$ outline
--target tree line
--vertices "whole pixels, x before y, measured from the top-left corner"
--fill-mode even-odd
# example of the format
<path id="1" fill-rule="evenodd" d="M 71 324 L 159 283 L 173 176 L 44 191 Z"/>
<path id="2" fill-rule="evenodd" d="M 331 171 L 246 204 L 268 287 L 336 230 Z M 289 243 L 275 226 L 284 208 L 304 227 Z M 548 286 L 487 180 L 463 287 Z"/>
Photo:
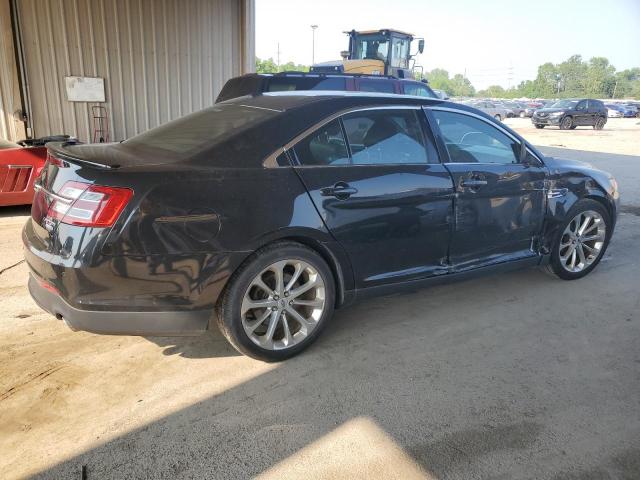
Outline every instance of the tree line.
<path id="1" fill-rule="evenodd" d="M 587 61 L 583 60 L 581 55 L 573 55 L 563 62 L 556 64 L 549 62 L 539 66 L 535 80 L 523 80 L 519 85 L 506 89 L 496 84 L 482 90 L 477 91 L 467 77 L 461 74 L 450 76 L 448 71 L 438 68 L 432 70 L 425 75 L 432 88 L 445 91 L 449 96 L 463 97 L 528 98 L 561 98 L 582 97 L 605 98 L 633 98 L 640 99 L 640 67 L 617 71 L 606 57 L 594 57 Z M 310 67 L 290 62 L 279 65 L 271 58 L 264 60 L 256 58 L 256 73 L 275 73 L 285 71 L 308 71 Z"/>

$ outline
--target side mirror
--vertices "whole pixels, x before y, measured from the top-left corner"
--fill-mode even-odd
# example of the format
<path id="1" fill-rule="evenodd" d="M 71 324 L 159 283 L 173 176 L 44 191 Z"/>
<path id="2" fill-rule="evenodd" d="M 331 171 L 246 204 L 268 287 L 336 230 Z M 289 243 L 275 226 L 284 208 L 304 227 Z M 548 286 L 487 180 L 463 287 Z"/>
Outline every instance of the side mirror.
<path id="1" fill-rule="evenodd" d="M 420 39 L 418 43 L 418 50 L 420 54 L 422 54 L 424 50 L 424 46 L 425 44 L 424 39 Z"/>

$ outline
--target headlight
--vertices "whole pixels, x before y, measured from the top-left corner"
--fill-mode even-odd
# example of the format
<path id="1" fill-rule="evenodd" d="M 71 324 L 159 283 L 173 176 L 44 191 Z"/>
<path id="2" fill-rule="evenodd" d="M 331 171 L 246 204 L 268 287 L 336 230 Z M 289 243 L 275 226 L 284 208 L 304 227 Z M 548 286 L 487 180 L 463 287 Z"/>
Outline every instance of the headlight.
<path id="1" fill-rule="evenodd" d="M 564 112 L 555 112 L 550 114 L 551 117 L 558 117 L 564 114 Z"/>

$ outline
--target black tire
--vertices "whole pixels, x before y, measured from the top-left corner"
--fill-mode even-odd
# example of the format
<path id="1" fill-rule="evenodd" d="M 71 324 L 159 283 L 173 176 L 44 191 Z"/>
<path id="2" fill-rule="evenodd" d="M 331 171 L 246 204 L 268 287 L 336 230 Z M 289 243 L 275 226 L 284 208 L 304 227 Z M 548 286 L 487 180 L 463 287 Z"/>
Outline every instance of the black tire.
<path id="1" fill-rule="evenodd" d="M 234 274 L 228 283 L 216 309 L 216 318 L 219 329 L 235 349 L 241 353 L 250 357 L 267 362 L 284 360 L 297 354 L 312 344 L 332 317 L 335 305 L 335 283 L 333 275 L 329 267 L 322 257 L 315 251 L 299 243 L 288 241 L 284 241 L 271 244 L 253 253 Z M 284 259 L 294 259 L 306 262 L 314 267 L 322 278 L 325 286 L 325 307 L 316 326 L 305 339 L 289 348 L 278 350 L 271 350 L 260 347 L 249 338 L 242 325 L 240 308 L 246 291 L 253 279 L 263 270 L 270 265 Z"/>
<path id="2" fill-rule="evenodd" d="M 569 128 L 572 130 L 577 128 L 577 126 L 575 125 L 573 125 Z"/>
<path id="3" fill-rule="evenodd" d="M 545 268 L 551 273 L 564 280 L 575 280 L 583 277 L 590 273 L 598 264 L 604 255 L 610 241 L 612 224 L 610 215 L 606 208 L 599 202 L 591 199 L 582 199 L 573 206 L 566 215 L 565 219 L 560 226 L 552 243 L 550 262 Z M 599 213 L 602 217 L 606 226 L 606 235 L 603 246 L 596 259 L 590 265 L 579 272 L 570 272 L 563 267 L 560 260 L 560 242 L 565 229 L 578 213 L 593 210 Z"/>
<path id="4" fill-rule="evenodd" d="M 594 129 L 597 130 L 601 130 L 603 129 L 606 122 L 605 118 L 601 117 L 598 117 L 595 122 L 593 126 Z"/>
<path id="5" fill-rule="evenodd" d="M 562 130 L 566 130 L 570 129 L 573 125 L 573 120 L 571 116 L 566 116 L 560 120 L 559 127 Z"/>
<path id="6" fill-rule="evenodd" d="M 536 124 L 535 123 L 535 128 L 539 129 L 543 129 L 545 126 L 546 125 Z"/>
<path id="7" fill-rule="evenodd" d="M 498 120 L 496 121 L 501 121 L 501 115 L 497 114 L 494 117 L 494 119 Z"/>

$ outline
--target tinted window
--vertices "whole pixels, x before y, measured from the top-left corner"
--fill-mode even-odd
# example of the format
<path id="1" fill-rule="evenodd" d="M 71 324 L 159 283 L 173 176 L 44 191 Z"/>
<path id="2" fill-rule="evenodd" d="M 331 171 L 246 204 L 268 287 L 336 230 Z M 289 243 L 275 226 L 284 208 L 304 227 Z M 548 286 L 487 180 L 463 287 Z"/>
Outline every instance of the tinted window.
<path id="1" fill-rule="evenodd" d="M 518 163 L 519 153 L 519 144 L 493 126 L 486 122 L 471 116 L 457 113 L 433 110 L 433 112 L 447 147 L 451 161 L 455 163 L 488 163 L 511 164 Z"/>
<path id="2" fill-rule="evenodd" d="M 586 110 L 587 108 L 587 102 L 588 101 L 584 100 L 578 103 L 575 108 L 577 110 Z"/>
<path id="3" fill-rule="evenodd" d="M 174 160 L 178 160 L 187 156 L 196 154 L 248 129 L 278 114 L 274 111 L 246 106 L 221 103 L 164 124 L 124 141 L 119 145 L 124 148 L 132 155 L 142 157 L 143 155 L 154 156 L 157 161 L 165 156 Z"/>
<path id="4" fill-rule="evenodd" d="M 432 98 L 437 98 L 427 87 L 418 83 L 404 83 L 403 85 L 405 94 L 410 95 L 425 97 Z"/>
<path id="5" fill-rule="evenodd" d="M 428 154 L 422 123 L 418 115 L 422 115 L 422 111 L 410 110 L 379 110 L 349 114 L 342 118 L 351 151 L 353 163 L 362 165 L 383 164 L 437 163 L 437 156 L 433 150 Z"/>
<path id="6" fill-rule="evenodd" d="M 342 165 L 349 164 L 349 156 L 339 120 L 335 120 L 320 128 L 297 144 L 294 149 L 295 154 L 299 163 L 303 165 Z"/>
<path id="7" fill-rule="evenodd" d="M 270 79 L 266 91 L 272 92 L 281 91 L 314 90 L 335 90 L 342 91 L 346 89 L 346 81 L 344 78 L 330 77 L 283 77 L 281 78 L 275 77 Z"/>
<path id="8" fill-rule="evenodd" d="M 359 80 L 359 87 L 358 87 L 360 91 L 375 92 L 390 93 L 394 93 L 394 84 L 390 81 L 384 80 L 364 79 Z"/>

